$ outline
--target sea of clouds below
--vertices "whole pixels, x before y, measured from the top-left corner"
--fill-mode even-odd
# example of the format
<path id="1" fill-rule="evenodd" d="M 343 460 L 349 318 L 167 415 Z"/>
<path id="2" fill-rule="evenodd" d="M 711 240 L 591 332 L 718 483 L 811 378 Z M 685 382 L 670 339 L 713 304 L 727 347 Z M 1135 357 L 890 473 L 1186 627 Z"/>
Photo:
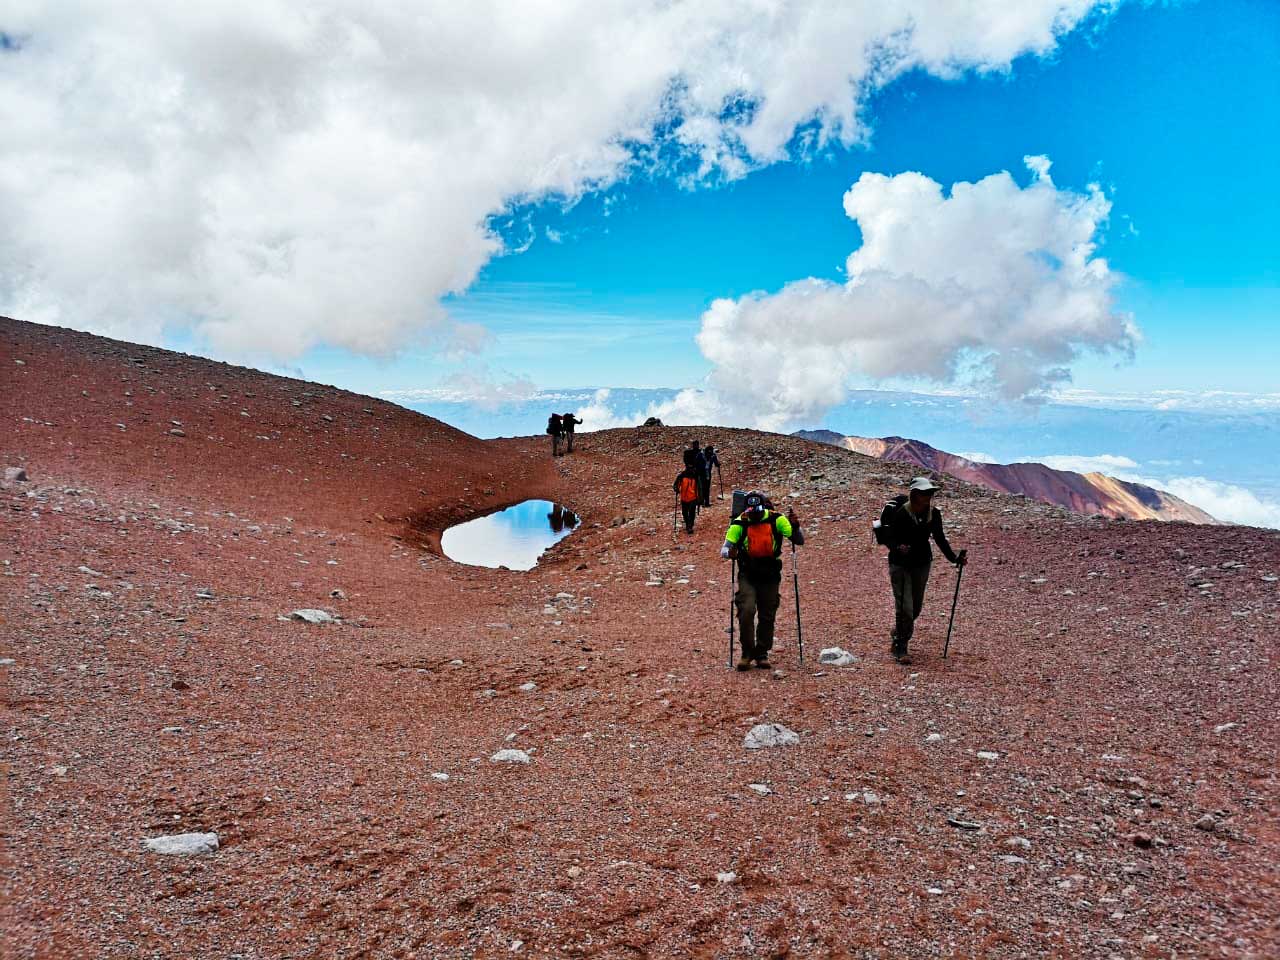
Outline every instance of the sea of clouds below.
<path id="1" fill-rule="evenodd" d="M 820 423 L 799 425 L 809 429 L 826 428 L 846 435 L 908 437 L 972 459 L 999 462 L 1038 461 L 1060 469 L 1095 470 L 1168 490 L 1225 521 L 1280 528 L 1280 482 L 1276 452 L 1280 447 L 1280 397 L 1227 394 L 1195 395 L 1173 392 L 1145 397 L 1106 397 L 1078 392 L 1031 409 L 992 405 L 970 396 L 864 390 L 851 392 L 846 402 L 832 409 Z M 389 398 L 481 437 L 514 436 L 542 433 L 549 412 L 576 410 L 587 422 L 583 429 L 638 424 L 649 411 L 670 403 L 679 391 L 619 388 L 542 390 L 519 400 L 481 404 L 464 396 L 427 391 L 389 392 Z"/>

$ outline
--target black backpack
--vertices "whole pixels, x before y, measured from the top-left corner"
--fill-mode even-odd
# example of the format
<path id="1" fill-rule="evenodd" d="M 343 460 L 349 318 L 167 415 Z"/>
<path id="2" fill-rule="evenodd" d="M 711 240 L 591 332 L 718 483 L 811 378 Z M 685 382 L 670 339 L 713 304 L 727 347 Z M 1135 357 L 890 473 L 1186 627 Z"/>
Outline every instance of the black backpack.
<path id="1" fill-rule="evenodd" d="M 561 418 L 558 414 L 549 417 L 546 432 L 549 435 L 556 435 L 563 432 L 563 426 Z"/>
<path id="2" fill-rule="evenodd" d="M 879 519 L 872 523 L 873 536 L 876 542 L 882 546 L 891 546 L 888 540 L 889 525 L 892 514 L 902 507 L 910 498 L 905 494 L 899 494 L 887 501 L 883 508 Z"/>

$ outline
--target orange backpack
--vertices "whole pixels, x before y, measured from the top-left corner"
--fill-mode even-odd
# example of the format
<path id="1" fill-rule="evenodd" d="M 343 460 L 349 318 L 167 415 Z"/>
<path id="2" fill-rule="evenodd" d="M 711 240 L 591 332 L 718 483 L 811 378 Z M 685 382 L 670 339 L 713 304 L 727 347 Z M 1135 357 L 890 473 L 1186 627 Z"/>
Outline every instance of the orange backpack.
<path id="1" fill-rule="evenodd" d="M 771 514 L 767 519 L 744 525 L 746 536 L 746 553 L 748 557 L 755 559 L 764 559 L 771 558 L 775 555 L 774 518 Z"/>
<path id="2" fill-rule="evenodd" d="M 682 503 L 691 503 L 697 501 L 699 497 L 698 482 L 694 477 L 681 477 L 680 484 L 680 499 Z"/>

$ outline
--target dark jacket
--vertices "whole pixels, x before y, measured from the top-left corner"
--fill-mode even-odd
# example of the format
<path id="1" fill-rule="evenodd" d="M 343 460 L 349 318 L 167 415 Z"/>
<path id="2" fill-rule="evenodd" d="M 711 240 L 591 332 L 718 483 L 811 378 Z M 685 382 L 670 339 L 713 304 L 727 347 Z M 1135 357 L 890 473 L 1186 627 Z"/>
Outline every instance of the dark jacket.
<path id="1" fill-rule="evenodd" d="M 935 541 L 948 560 L 953 563 L 957 561 L 957 556 L 951 547 L 944 533 L 941 512 L 936 508 L 932 508 L 932 516 L 927 520 L 917 520 L 907 503 L 889 515 L 887 539 L 889 548 L 888 562 L 892 566 L 916 568 L 930 564 L 933 558 L 930 540 Z M 904 555 L 897 548 L 904 544 L 910 546 L 910 552 Z"/>

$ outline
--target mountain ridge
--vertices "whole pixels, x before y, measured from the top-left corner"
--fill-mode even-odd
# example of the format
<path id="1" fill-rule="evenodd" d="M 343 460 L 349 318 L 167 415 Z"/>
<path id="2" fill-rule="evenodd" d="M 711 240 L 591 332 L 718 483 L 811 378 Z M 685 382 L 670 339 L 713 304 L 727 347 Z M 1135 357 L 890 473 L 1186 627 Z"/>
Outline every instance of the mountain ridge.
<path id="1" fill-rule="evenodd" d="M 929 471 L 948 474 L 998 492 L 1022 495 L 1087 515 L 1095 514 L 1115 519 L 1174 521 L 1216 525 L 1222 523 L 1205 511 L 1166 491 L 1096 472 L 1084 473 L 1056 469 L 1034 461 L 1005 464 L 979 462 L 938 449 L 923 441 L 895 436 L 875 438 L 842 435 L 830 430 L 802 431 L 792 434 L 800 438 L 836 446 L 886 461 L 908 463 Z"/>

